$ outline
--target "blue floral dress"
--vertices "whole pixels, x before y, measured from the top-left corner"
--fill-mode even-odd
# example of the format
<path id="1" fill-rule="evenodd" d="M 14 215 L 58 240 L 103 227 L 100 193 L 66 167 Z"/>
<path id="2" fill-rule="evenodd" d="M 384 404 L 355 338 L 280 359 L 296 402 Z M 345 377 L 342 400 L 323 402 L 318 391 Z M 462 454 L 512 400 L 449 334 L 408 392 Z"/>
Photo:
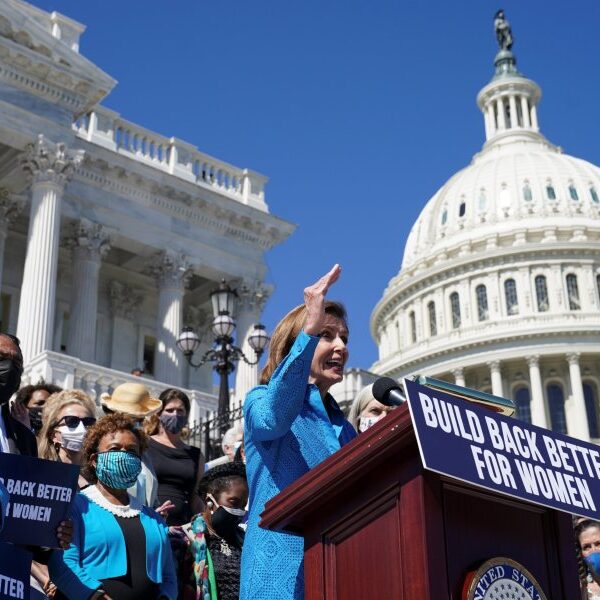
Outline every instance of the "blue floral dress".
<path id="1" fill-rule="evenodd" d="M 246 467 L 250 494 L 248 523 L 242 556 L 240 600 L 303 600 L 304 594 L 303 557 L 303 537 L 261 529 L 258 524 L 266 502 L 354 438 L 356 433 L 331 396 L 327 395 L 324 402 L 316 385 L 307 384 L 312 360 L 319 338 L 300 332 L 290 352 L 277 368 L 268 384 L 259 386 L 250 391 L 244 403 Z"/>

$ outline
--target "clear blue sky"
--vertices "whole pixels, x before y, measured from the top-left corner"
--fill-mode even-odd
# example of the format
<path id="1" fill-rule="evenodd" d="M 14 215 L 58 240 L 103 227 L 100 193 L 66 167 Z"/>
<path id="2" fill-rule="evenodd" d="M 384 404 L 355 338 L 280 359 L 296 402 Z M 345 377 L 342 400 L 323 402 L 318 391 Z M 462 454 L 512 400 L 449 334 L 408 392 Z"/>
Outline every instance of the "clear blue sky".
<path id="1" fill-rule="evenodd" d="M 268 279 L 277 286 L 263 318 L 270 331 L 288 308 L 302 301 L 302 288 L 338 261 L 345 269 L 331 296 L 345 301 L 350 313 L 350 366 L 368 368 L 378 355 L 368 327 L 371 310 L 399 268 L 408 231 L 428 199 L 456 171 L 467 164 L 484 141 L 483 119 L 475 104 L 476 93 L 491 78 L 496 47 L 492 22 L 496 8 L 504 8 L 513 30 L 519 69 L 543 88 L 539 116 L 542 132 L 567 152 L 600 165 L 600 53 L 598 44 L 599 0 L 511 0 L 500 3 L 487 0 L 426 1 L 422 0 L 304 0 L 297 2 L 277 0 L 168 0 L 34 0 L 34 4 L 46 10 L 56 10 L 87 25 L 80 52 L 120 82 L 104 103 L 127 119 L 160 133 L 189 141 L 205 152 L 242 167 L 254 168 L 270 177 L 266 197 L 272 213 L 298 224 L 297 233 L 267 255 Z"/>

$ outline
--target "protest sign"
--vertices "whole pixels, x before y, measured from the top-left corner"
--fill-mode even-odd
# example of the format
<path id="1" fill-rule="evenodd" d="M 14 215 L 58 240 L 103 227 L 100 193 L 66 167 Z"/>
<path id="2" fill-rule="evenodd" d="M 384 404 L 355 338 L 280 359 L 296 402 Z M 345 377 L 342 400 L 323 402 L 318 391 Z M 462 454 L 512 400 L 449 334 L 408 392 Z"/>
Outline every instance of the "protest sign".
<path id="1" fill-rule="evenodd" d="M 598 446 L 488 411 L 466 401 L 405 379 L 408 402 L 423 464 L 425 468 L 472 484 L 548 507 L 596 519 L 600 519 L 600 450 Z"/>
<path id="2" fill-rule="evenodd" d="M 30 596 L 30 573 L 32 557 L 31 553 L 23 549 L 8 543 L 0 542 L 0 600 L 29 600 Z"/>
<path id="3" fill-rule="evenodd" d="M 66 518 L 77 489 L 79 466 L 19 455 L 0 453 L 0 481 L 6 489 L 10 497 L 5 513 L 4 527 L 0 535 L 0 540 L 25 545 L 35 545 L 58 548 L 56 530 L 60 522 Z"/>

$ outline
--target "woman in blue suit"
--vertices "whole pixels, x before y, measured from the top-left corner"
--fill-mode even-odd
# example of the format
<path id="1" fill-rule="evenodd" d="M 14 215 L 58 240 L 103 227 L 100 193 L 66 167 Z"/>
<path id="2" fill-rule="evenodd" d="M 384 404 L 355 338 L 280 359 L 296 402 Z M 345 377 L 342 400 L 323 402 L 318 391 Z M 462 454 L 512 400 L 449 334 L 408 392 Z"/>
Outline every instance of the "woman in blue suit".
<path id="1" fill-rule="evenodd" d="M 356 433 L 328 391 L 333 384 L 341 381 L 347 358 L 348 329 L 345 309 L 342 304 L 324 299 L 328 289 L 340 277 L 341 269 L 337 264 L 324 277 L 304 290 L 305 303 L 291 310 L 277 326 L 272 337 L 267 363 L 261 374 L 261 384 L 249 392 L 244 403 L 246 468 L 250 492 L 248 524 L 242 556 L 240 600 L 300 600 L 304 598 L 303 561 L 303 541 L 301 537 L 260 529 L 258 521 L 267 501 L 355 437 Z"/>
<path id="2" fill-rule="evenodd" d="M 177 589 L 167 527 L 163 519 L 152 509 L 145 507 L 128 495 L 127 490 L 137 478 L 141 469 L 141 453 L 146 449 L 146 436 L 127 415 L 115 413 L 101 419 L 89 429 L 83 446 L 84 477 L 95 483 L 77 494 L 72 513 L 74 528 L 72 543 L 66 551 L 53 553 L 49 567 L 51 580 L 64 595 L 71 600 L 103 599 L 108 600 L 165 599 L 176 600 Z"/>

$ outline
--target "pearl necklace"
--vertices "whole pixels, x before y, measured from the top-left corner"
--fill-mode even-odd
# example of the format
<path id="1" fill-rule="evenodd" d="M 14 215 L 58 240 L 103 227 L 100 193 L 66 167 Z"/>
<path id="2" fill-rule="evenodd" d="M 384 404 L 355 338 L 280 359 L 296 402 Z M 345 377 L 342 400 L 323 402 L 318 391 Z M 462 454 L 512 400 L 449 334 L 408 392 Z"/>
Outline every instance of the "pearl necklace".
<path id="1" fill-rule="evenodd" d="M 136 498 L 129 496 L 130 504 L 124 506 L 111 503 L 105 498 L 97 487 L 94 485 L 83 489 L 81 493 L 85 495 L 90 500 L 97 505 L 118 517 L 131 518 L 138 516 L 141 513 L 142 505 Z"/>

